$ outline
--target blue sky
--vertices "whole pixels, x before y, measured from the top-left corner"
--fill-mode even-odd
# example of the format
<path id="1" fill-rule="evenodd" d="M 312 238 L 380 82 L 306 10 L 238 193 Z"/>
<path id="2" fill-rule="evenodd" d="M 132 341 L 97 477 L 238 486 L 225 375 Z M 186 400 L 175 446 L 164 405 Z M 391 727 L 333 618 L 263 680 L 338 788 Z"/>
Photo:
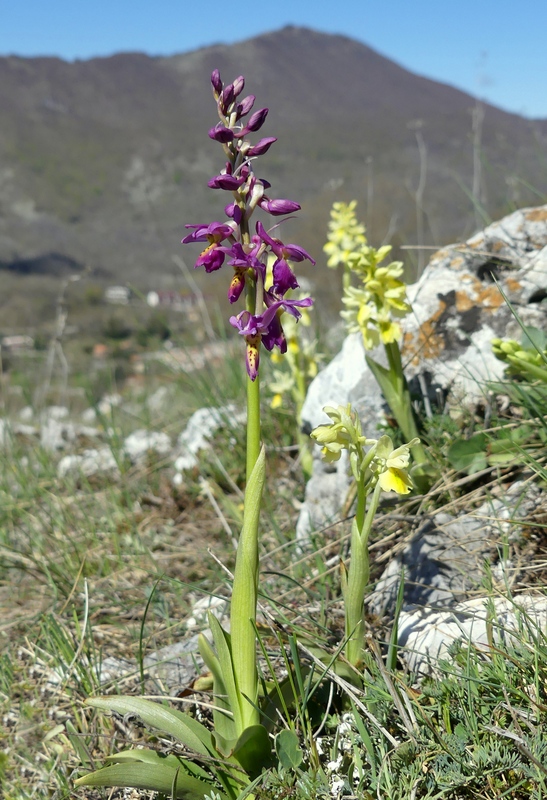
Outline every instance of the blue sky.
<path id="1" fill-rule="evenodd" d="M 316 0 L 278 0 L 274 2 L 192 2 L 188 0 L 93 0 L 10 0 L 0 0 L 0 55 L 55 55 L 69 60 L 137 50 L 156 55 L 185 52 L 218 42 L 233 43 L 290 24 L 309 27 L 326 32 L 344 34 L 365 43 L 413 72 L 454 85 L 505 109 L 528 116 L 547 118 L 547 0 L 338 0 L 329 4 Z"/>

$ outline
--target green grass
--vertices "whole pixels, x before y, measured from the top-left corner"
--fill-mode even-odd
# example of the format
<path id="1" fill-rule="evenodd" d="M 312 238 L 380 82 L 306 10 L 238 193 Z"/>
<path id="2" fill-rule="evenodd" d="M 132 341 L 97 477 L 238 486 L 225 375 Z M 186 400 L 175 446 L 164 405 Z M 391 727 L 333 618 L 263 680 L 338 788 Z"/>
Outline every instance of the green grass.
<path id="1" fill-rule="evenodd" d="M 121 479 L 60 480 L 54 458 L 31 441 L 16 441 L 0 455 L 0 718 L 0 788 L 6 800 L 100 798 L 99 790 L 74 789 L 72 781 L 130 742 L 168 747 L 128 719 L 106 717 L 83 709 L 83 700 L 98 693 L 115 692 L 168 696 L 188 686 L 173 687 L 147 672 L 141 659 L 183 639 L 194 599 L 208 594 L 228 596 L 234 559 L 232 541 L 241 526 L 245 455 L 244 430 L 222 432 L 195 472 L 178 489 L 171 486 L 171 464 L 156 458 L 133 468 L 120 457 Z M 523 619 L 523 636 L 486 653 L 457 642 L 434 678 L 419 685 L 389 649 L 390 622 L 371 618 L 364 687 L 346 681 L 352 674 L 337 668 L 344 630 L 338 570 L 338 558 L 347 556 L 349 520 L 341 520 L 314 536 L 314 551 L 301 554 L 295 548 L 294 529 L 304 490 L 290 413 L 277 414 L 264 405 L 264 429 L 269 465 L 263 517 L 259 628 L 263 680 L 275 683 L 293 666 L 299 704 L 285 707 L 278 727 L 295 730 L 301 746 L 293 761 L 262 775 L 254 791 L 258 799 L 315 797 L 493 799 L 547 798 L 547 639 Z M 237 354 L 184 377 L 163 369 L 147 371 L 141 384 L 126 390 L 125 408 L 100 421 L 114 449 L 126 434 L 138 427 L 167 431 L 174 440 L 193 411 L 204 405 L 243 404 L 245 377 Z M 421 513 L 446 506 L 463 512 L 481 503 L 494 485 L 514 480 L 535 465 L 535 480 L 543 484 L 547 475 L 530 448 L 521 463 L 489 467 L 485 476 L 458 476 L 446 460 L 454 435 L 471 436 L 473 418 L 456 421 L 436 417 L 428 423 L 427 440 L 443 470 L 444 480 L 422 504 Z M 418 504 L 411 498 L 395 508 L 385 507 L 378 518 L 371 547 L 374 580 L 379 576 L 393 547 L 403 542 Z M 512 403 L 533 433 L 546 409 L 543 394 L 525 384 L 513 385 Z M 523 541 L 503 541 L 504 554 L 535 542 L 536 571 L 525 576 L 524 584 L 542 587 L 543 524 L 540 519 L 525 524 Z M 128 673 L 100 685 L 101 665 L 112 658 L 132 661 Z M 168 386 L 171 400 L 161 412 L 151 412 L 146 400 L 160 384 Z M 177 707 L 208 715 L 182 690 Z M 516 421 L 493 419 L 490 439 L 497 440 L 499 429 Z M 33 378 L 27 374 L 27 394 L 33 395 Z"/>

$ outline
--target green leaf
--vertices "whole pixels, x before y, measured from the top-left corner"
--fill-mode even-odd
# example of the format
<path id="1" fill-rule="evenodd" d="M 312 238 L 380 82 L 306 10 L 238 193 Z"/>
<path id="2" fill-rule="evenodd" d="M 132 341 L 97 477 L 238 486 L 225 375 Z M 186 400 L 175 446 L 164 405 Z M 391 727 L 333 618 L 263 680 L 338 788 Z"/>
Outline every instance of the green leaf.
<path id="1" fill-rule="evenodd" d="M 393 354 L 397 356 L 395 360 L 399 374 L 381 365 L 366 355 L 366 363 L 374 376 L 390 409 L 405 437 L 410 440 L 418 435 L 412 409 L 411 399 L 400 361 L 400 356 L 397 348 L 392 348 Z"/>
<path id="2" fill-rule="evenodd" d="M 272 752 L 270 739 L 266 728 L 262 725 L 254 725 L 245 729 L 239 738 L 233 751 L 233 755 L 244 769 L 253 779 L 259 775 L 263 769 L 272 766 Z"/>
<path id="3" fill-rule="evenodd" d="M 87 699 L 85 704 L 107 711 L 113 711 L 123 715 L 130 714 L 137 715 L 148 726 L 171 736 L 189 748 L 202 755 L 215 755 L 215 749 L 211 734 L 203 725 L 184 713 L 152 701 L 137 697 L 115 696 L 92 698 Z"/>
<path id="4" fill-rule="evenodd" d="M 465 742 L 469 741 L 470 736 L 469 732 L 462 723 L 458 723 L 454 729 L 454 735 Z"/>
<path id="5" fill-rule="evenodd" d="M 205 663 L 213 675 L 213 689 L 215 710 L 213 711 L 214 729 L 223 739 L 231 740 L 236 738 L 236 728 L 231 710 L 226 688 L 219 660 L 217 656 L 206 637 L 201 633 L 198 638 L 198 645 L 200 653 Z"/>
<path id="6" fill-rule="evenodd" d="M 160 764 L 170 766 L 177 770 L 184 762 L 184 768 L 192 774 L 205 780 L 210 780 L 210 775 L 198 765 L 190 761 L 184 760 L 173 754 L 169 754 L 165 755 L 154 750 L 146 748 L 139 748 L 119 752 L 106 757 L 104 760 L 110 764 L 128 762 L 138 762 L 152 764 Z"/>
<path id="7" fill-rule="evenodd" d="M 449 449 L 447 455 L 449 461 L 454 468 L 458 471 L 464 472 L 470 475 L 474 473 L 478 472 L 487 467 L 487 437 L 483 434 L 477 434 L 466 440 L 459 440 L 453 443 Z"/>
<path id="8" fill-rule="evenodd" d="M 113 765 L 88 774 L 76 780 L 74 785 L 81 786 L 106 787 L 128 787 L 151 791 L 155 791 L 169 796 L 176 778 L 176 797 L 185 800 L 202 800 L 206 795 L 211 793 L 212 785 L 184 773 L 179 767 L 175 768 L 169 764 L 156 764 L 134 762 Z M 223 800 L 227 800 L 227 796 L 214 788 Z"/>
<path id="9" fill-rule="evenodd" d="M 226 759 L 229 759 L 232 755 L 237 743 L 237 738 L 226 738 L 218 731 L 216 729 L 213 733 L 213 737 L 217 751 L 221 755 Z"/>
<path id="10" fill-rule="evenodd" d="M 284 768 L 296 768 L 303 762 L 303 754 L 299 744 L 298 736 L 291 730 L 286 729 L 277 734 L 275 745 L 276 751 L 279 761 Z"/>
<path id="11" fill-rule="evenodd" d="M 261 709 L 261 724 L 265 727 L 268 732 L 272 731 L 279 718 L 278 710 L 283 713 L 285 713 L 294 706 L 296 701 L 294 681 L 293 675 L 286 677 L 280 681 L 277 681 L 273 688 L 268 692 Z"/>
<path id="12" fill-rule="evenodd" d="M 233 666 L 231 642 L 230 635 L 224 631 L 217 618 L 213 615 L 209 613 L 208 620 L 217 654 L 223 684 L 224 684 L 228 700 L 228 706 L 233 714 L 234 726 L 236 731 L 242 730 L 242 718 L 240 700 L 240 695 Z"/>
<path id="13" fill-rule="evenodd" d="M 86 766 L 91 767 L 91 758 L 84 741 L 70 720 L 67 720 L 65 724 L 66 734 L 80 761 Z"/>
<path id="14" fill-rule="evenodd" d="M 543 354 L 547 347 L 547 337 L 544 331 L 533 326 L 523 326 L 523 335 L 521 341 L 524 349 L 529 350 L 533 350 Z"/>

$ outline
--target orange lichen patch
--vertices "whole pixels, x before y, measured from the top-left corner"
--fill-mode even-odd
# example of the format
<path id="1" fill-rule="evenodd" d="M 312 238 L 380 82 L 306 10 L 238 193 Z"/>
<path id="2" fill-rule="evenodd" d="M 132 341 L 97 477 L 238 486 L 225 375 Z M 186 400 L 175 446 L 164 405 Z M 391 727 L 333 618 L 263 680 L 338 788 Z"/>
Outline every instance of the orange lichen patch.
<path id="1" fill-rule="evenodd" d="M 491 252 L 496 253 L 500 251 L 505 245 L 506 243 L 501 240 L 497 240 L 497 241 L 492 244 L 491 244 L 490 248 Z"/>
<path id="2" fill-rule="evenodd" d="M 442 336 L 436 332 L 438 321 L 447 307 L 445 301 L 440 301 L 438 309 L 429 320 L 425 321 L 417 332 L 408 332 L 404 334 L 402 350 L 406 361 L 410 361 L 415 367 L 424 359 L 438 358 L 445 348 L 445 342 Z"/>
<path id="3" fill-rule="evenodd" d="M 526 220 L 531 221 L 543 221 L 547 220 L 547 208 L 542 207 L 540 208 L 536 208 L 529 211 L 525 216 Z"/>
<path id="4" fill-rule="evenodd" d="M 494 311 L 504 304 L 504 299 L 499 290 L 495 285 L 486 287 L 479 291 L 476 300 L 476 305 L 482 306 L 487 311 Z"/>
<path id="5" fill-rule="evenodd" d="M 467 242 L 466 245 L 469 248 L 476 249 L 480 249 L 484 246 L 485 242 L 483 237 L 481 237 L 481 238 L 473 242 Z"/>
<path id="6" fill-rule="evenodd" d="M 435 252 L 431 258 L 430 260 L 432 261 L 441 260 L 446 258 L 450 255 L 450 251 L 446 249 L 442 249 L 440 250 Z"/>
<path id="7" fill-rule="evenodd" d="M 463 263 L 464 263 L 464 260 L 462 256 L 456 256 L 455 258 L 451 259 L 449 266 L 454 269 L 458 267 Z"/>
<path id="8" fill-rule="evenodd" d="M 516 292 L 522 289 L 522 285 L 516 279 L 512 278 L 507 278 L 506 281 L 506 285 L 509 290 L 513 292 Z"/>
<path id="9" fill-rule="evenodd" d="M 476 301 L 470 297 L 468 293 L 464 291 L 456 291 L 456 300 L 455 304 L 458 312 L 464 312 L 468 310 L 476 305 Z"/>

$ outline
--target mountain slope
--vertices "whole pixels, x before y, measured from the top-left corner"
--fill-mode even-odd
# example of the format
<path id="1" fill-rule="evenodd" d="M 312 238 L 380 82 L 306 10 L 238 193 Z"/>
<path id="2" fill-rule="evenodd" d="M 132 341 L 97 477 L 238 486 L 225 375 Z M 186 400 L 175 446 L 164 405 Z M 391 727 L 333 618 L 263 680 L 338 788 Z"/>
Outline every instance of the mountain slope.
<path id="1" fill-rule="evenodd" d="M 416 209 L 414 198 L 420 172 L 416 129 L 427 150 L 427 175 L 424 198 L 426 244 L 441 244 L 470 231 L 475 222 L 469 195 L 473 181 L 472 114 L 476 100 L 456 89 L 415 75 L 356 41 L 305 29 L 290 27 L 231 46 L 219 45 L 166 58 L 152 58 L 136 52 L 72 63 L 50 58 L 25 59 L 16 57 L 0 58 L 0 262 L 52 252 L 63 253 L 97 271 L 147 287 L 172 271 L 171 254 L 179 251 L 185 223 L 220 217 L 224 198 L 206 188 L 207 179 L 222 166 L 222 150 L 207 138 L 207 130 L 215 121 L 215 110 L 209 87 L 209 73 L 217 66 L 227 81 L 242 73 L 247 77 L 247 90 L 257 95 L 257 104 L 271 108 L 263 135 L 278 135 L 279 141 L 261 161 L 262 174 L 271 180 L 273 195 L 293 197 L 304 205 L 300 223 L 290 223 L 298 241 L 320 256 L 329 206 L 337 199 L 359 198 L 361 214 L 369 211 L 368 226 L 372 241 L 381 241 L 388 232 L 395 243 L 416 241 Z M 486 105 L 480 138 L 484 207 L 495 218 L 515 205 L 539 202 L 547 191 L 547 168 L 544 161 L 547 121 L 532 122 Z"/>

